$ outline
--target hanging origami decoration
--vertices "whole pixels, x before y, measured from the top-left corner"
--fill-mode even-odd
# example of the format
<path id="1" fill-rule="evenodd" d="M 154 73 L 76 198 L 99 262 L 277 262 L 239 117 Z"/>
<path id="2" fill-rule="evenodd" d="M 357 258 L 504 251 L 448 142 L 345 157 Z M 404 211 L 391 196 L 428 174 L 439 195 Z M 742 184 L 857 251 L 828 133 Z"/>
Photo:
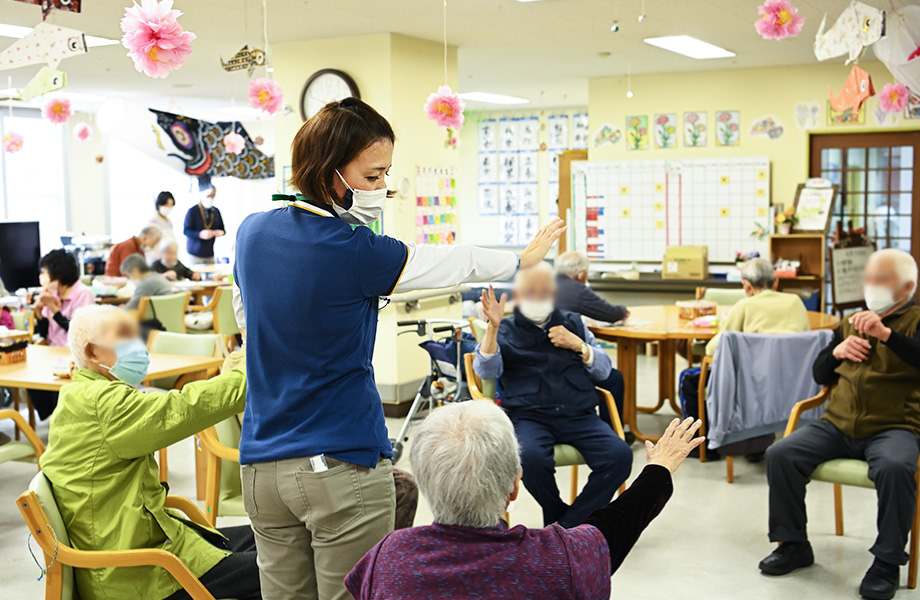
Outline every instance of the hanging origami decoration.
<path id="1" fill-rule="evenodd" d="M 797 14 L 799 10 L 787 0 L 767 0 L 758 9 L 760 17 L 755 23 L 755 29 L 764 39 L 777 40 L 798 35 L 803 27 L 805 18 Z"/>
<path id="2" fill-rule="evenodd" d="M 251 48 L 246 45 L 236 53 L 229 61 L 225 62 L 221 58 L 221 67 L 228 72 L 233 72 L 246 69 L 251 77 L 256 67 L 265 65 L 265 52 L 259 49 Z"/>
<path id="3" fill-rule="evenodd" d="M 88 141 L 92 138 L 93 132 L 92 128 L 89 124 L 85 122 L 81 122 L 76 125 L 73 130 L 73 136 L 75 140 L 83 142 Z"/>
<path id="4" fill-rule="evenodd" d="M 894 113 L 902 111 L 907 105 L 911 93 L 907 85 L 898 82 L 893 84 L 889 83 L 884 85 L 879 95 L 879 106 L 881 110 Z"/>
<path id="5" fill-rule="evenodd" d="M 5 152 L 12 154 L 21 150 L 24 142 L 23 136 L 18 133 L 11 131 L 3 138 L 3 148 Z"/>
<path id="6" fill-rule="evenodd" d="M 49 100 L 42 108 L 42 116 L 47 119 L 56 124 L 61 124 L 66 122 L 73 113 L 70 101 L 66 98 L 61 97 L 57 97 Z"/>
<path id="7" fill-rule="evenodd" d="M 15 0 L 28 4 L 41 6 L 42 10 L 42 21 L 46 19 L 52 9 L 60 10 L 70 12 L 81 13 L 81 0 Z"/>
<path id="8" fill-rule="evenodd" d="M 864 48 L 878 41 L 885 33 L 885 25 L 886 15 L 884 11 L 854 0 L 843 12 L 831 28 L 825 32 L 826 14 L 823 18 L 815 39 L 814 50 L 816 58 L 820 61 L 848 54 L 847 64 L 857 59 L 862 53 Z"/>
<path id="9" fill-rule="evenodd" d="M 281 86 L 276 82 L 269 78 L 261 78 L 250 81 L 248 89 L 248 95 L 252 108 L 260 109 L 269 114 L 273 114 L 281 110 L 283 103 L 283 92 Z"/>
<path id="10" fill-rule="evenodd" d="M 141 0 L 141 5 L 136 4 L 126 9 L 125 16 L 121 21 L 121 27 L 123 31 L 122 44 L 129 50 L 128 56 L 132 58 L 138 71 L 154 78 L 164 78 L 172 71 L 181 67 L 191 52 L 191 42 L 196 38 L 195 34 L 184 30 L 177 20 L 182 13 L 172 9 L 173 0 Z"/>
<path id="11" fill-rule="evenodd" d="M 246 144 L 245 138 L 241 135 L 232 131 L 225 135 L 222 141 L 225 149 L 228 153 L 236 155 L 242 152 Z"/>
<path id="12" fill-rule="evenodd" d="M 156 115 L 158 125 L 164 130 L 179 152 L 168 154 L 183 161 L 185 173 L 195 176 L 230 176 L 242 179 L 262 179 L 274 176 L 274 159 L 257 149 L 243 126 L 237 122 L 224 122 L 212 123 L 157 110 L 149 109 Z M 238 153 L 230 153 L 224 143 L 224 139 L 230 134 L 240 135 L 245 145 Z"/>
<path id="13" fill-rule="evenodd" d="M 437 92 L 430 94 L 424 106 L 425 111 L 429 119 L 433 121 L 439 126 L 447 129 L 447 138 L 445 145 L 452 148 L 451 140 L 462 127 L 464 120 L 464 113 L 465 105 L 458 95 L 453 93 L 449 86 L 443 85 L 438 88 Z"/>
<path id="14" fill-rule="evenodd" d="M 903 82 L 912 90 L 920 90 L 920 5 L 906 5 L 893 14 L 889 16 L 885 37 L 878 41 L 873 48 L 876 55 L 890 71 L 896 80 Z"/>
<path id="15" fill-rule="evenodd" d="M 67 80 L 66 73 L 45 65 L 38 72 L 21 91 L 18 99 L 26 101 L 40 95 L 63 88 L 66 84 Z"/>
<path id="16" fill-rule="evenodd" d="M 30 33 L 15 42 L 0 53 L 0 70 L 7 70 L 35 64 L 45 63 L 55 70 L 63 59 L 73 56 L 86 53 L 87 49 L 83 33 L 77 30 L 62 27 L 43 22 L 38 24 Z"/>
<path id="17" fill-rule="evenodd" d="M 858 66 L 854 65 L 849 74 L 839 95 L 835 96 L 832 89 L 829 86 L 830 99 L 830 103 L 833 109 L 838 112 L 844 112 L 848 109 L 853 109 L 853 112 L 858 112 L 863 102 L 868 98 L 876 94 L 869 74 Z"/>

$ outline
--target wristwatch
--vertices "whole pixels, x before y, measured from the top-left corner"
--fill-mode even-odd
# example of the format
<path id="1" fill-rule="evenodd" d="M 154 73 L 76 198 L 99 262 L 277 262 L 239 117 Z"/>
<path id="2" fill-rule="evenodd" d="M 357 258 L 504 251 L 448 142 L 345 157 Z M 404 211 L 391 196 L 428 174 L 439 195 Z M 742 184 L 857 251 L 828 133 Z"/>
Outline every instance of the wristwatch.
<path id="1" fill-rule="evenodd" d="M 585 356 L 587 354 L 589 347 L 587 343 L 583 342 L 580 348 L 579 353 L 581 356 Z"/>

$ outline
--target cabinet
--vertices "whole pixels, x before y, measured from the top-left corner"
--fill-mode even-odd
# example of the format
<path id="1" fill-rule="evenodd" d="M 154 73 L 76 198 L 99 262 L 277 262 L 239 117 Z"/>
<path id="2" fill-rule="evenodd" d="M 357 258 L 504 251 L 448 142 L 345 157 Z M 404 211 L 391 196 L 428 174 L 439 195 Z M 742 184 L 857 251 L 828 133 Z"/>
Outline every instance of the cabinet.
<path id="1" fill-rule="evenodd" d="M 826 303 L 825 292 L 826 264 L 825 260 L 827 243 L 825 235 L 813 233 L 795 233 L 787 235 L 770 235 L 769 240 L 770 260 L 775 262 L 782 259 L 797 260 L 800 264 L 798 277 L 780 278 L 778 289 L 781 291 L 817 294 L 818 301 L 817 310 L 824 312 Z"/>

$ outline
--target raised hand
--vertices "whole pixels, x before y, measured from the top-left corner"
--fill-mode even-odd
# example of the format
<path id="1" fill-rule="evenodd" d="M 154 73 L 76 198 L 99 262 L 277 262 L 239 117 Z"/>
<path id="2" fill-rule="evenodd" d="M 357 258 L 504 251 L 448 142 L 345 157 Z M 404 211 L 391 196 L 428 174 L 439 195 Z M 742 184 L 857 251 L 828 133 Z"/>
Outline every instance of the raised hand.
<path id="1" fill-rule="evenodd" d="M 500 300 L 497 300 L 493 287 L 490 285 L 488 290 L 483 290 L 481 296 L 482 308 L 483 312 L 487 318 L 490 326 L 497 328 L 504 317 L 505 311 L 505 305 L 507 298 L 507 294 L 502 294 Z"/>
<path id="2" fill-rule="evenodd" d="M 557 217 L 538 231 L 534 237 L 525 249 L 520 255 L 520 268 L 525 269 L 534 266 L 543 260 L 550 247 L 555 243 L 566 229 L 564 221 Z"/>
<path id="3" fill-rule="evenodd" d="M 682 422 L 675 418 L 656 444 L 646 440 L 647 458 L 647 463 L 660 465 L 666 467 L 673 474 L 691 451 L 706 441 L 704 437 L 693 438 L 702 425 L 702 421 L 688 418 Z"/>
<path id="4" fill-rule="evenodd" d="M 842 342 L 836 346 L 833 352 L 834 357 L 839 360 L 848 360 L 858 363 L 862 362 L 867 359 L 871 350 L 871 345 L 869 341 L 863 338 L 851 335 Z"/>

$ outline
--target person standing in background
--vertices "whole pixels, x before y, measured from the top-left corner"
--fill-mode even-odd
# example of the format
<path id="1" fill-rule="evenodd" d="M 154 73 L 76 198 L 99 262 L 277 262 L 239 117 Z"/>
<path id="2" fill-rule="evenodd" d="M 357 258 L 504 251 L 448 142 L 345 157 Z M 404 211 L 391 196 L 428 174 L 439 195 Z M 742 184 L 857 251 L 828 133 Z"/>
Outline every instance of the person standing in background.
<path id="1" fill-rule="evenodd" d="M 184 223 L 184 233 L 187 238 L 187 250 L 193 264 L 211 264 L 215 263 L 214 252 L 214 244 L 215 238 L 225 235 L 224 226 L 220 210 L 213 206 L 216 190 L 209 177 L 201 177 L 199 181 L 200 201 L 187 211 Z"/>
<path id="2" fill-rule="evenodd" d="M 148 221 L 148 225 L 156 226 L 161 232 L 161 242 L 164 244 L 171 242 L 176 242 L 176 237 L 172 221 L 168 218 L 175 206 L 175 199 L 171 192 L 167 191 L 161 191 L 157 196 L 155 200 L 155 204 L 156 214 Z M 147 256 L 149 262 L 160 258 L 159 248 L 155 248 L 148 251 Z"/>

